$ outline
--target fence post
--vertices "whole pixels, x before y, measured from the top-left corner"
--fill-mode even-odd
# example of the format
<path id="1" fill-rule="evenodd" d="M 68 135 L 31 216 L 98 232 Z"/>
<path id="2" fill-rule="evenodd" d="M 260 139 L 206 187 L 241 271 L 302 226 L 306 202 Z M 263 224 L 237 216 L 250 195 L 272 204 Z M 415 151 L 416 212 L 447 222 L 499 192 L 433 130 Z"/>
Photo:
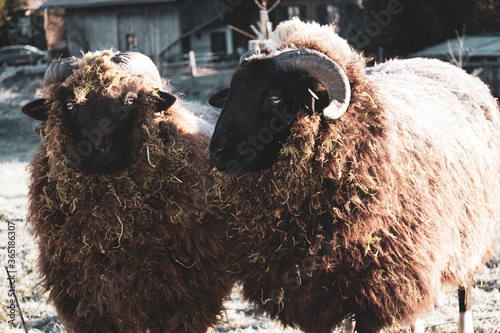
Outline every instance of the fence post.
<path id="1" fill-rule="evenodd" d="M 199 76 L 198 75 L 196 62 L 195 55 L 194 51 L 191 50 L 189 53 L 190 64 L 192 72 L 192 76 L 195 77 Z"/>

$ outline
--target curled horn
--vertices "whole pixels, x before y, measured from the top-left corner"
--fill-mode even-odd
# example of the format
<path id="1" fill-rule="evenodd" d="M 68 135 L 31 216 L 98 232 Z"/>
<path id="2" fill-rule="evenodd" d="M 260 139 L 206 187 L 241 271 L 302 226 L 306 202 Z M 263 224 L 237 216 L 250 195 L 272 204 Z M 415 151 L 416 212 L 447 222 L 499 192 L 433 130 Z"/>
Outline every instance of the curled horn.
<path id="1" fill-rule="evenodd" d="M 343 115 L 348 108 L 351 95 L 351 91 L 348 79 L 343 69 L 334 61 L 325 55 L 317 51 L 309 49 L 303 49 L 299 50 L 287 51 L 280 54 L 273 59 L 277 67 L 285 72 L 302 73 L 317 80 L 324 85 L 327 90 L 329 97 L 329 105 L 323 111 L 324 118 L 333 119 L 337 119 Z"/>
<path id="2" fill-rule="evenodd" d="M 138 76 L 142 75 L 154 88 L 161 89 L 162 87 L 162 83 L 160 75 L 156 66 L 151 59 L 147 56 L 138 52 L 128 51 L 123 53 L 119 53 L 112 57 L 111 60 L 119 65 L 123 69 L 130 74 L 134 76 Z"/>
<path id="3" fill-rule="evenodd" d="M 81 59 L 73 57 L 65 58 L 59 59 L 50 64 L 46 71 L 44 75 L 43 86 L 45 88 L 52 84 L 61 82 L 65 81 L 68 77 L 72 75 L 74 70 L 78 69 Z"/>

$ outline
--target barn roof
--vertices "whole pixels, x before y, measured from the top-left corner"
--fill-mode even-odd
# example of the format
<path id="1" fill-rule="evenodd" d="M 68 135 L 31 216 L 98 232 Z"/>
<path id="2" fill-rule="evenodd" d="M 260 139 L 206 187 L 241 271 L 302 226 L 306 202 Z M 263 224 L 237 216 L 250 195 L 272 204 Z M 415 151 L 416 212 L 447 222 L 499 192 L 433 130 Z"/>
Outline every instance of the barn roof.
<path id="1" fill-rule="evenodd" d="M 441 43 L 412 54 L 412 56 L 419 57 L 432 57 L 441 58 L 449 56 L 452 52 L 455 57 L 459 56 L 460 50 L 465 51 L 469 57 L 500 57 L 500 35 L 484 35 L 482 36 L 465 36 Z"/>
<path id="2" fill-rule="evenodd" d="M 43 1 L 44 0 L 28 0 L 27 7 L 28 5 L 27 9 L 32 10 L 36 10 L 42 5 Z"/>
<path id="3" fill-rule="evenodd" d="M 166 3 L 177 2 L 177 0 L 145 0 L 141 1 L 133 0 L 48 0 L 40 6 L 40 9 L 65 8 L 71 9 L 76 8 L 88 8 L 110 6 L 115 6 L 136 5 L 141 4 L 162 3 Z"/>

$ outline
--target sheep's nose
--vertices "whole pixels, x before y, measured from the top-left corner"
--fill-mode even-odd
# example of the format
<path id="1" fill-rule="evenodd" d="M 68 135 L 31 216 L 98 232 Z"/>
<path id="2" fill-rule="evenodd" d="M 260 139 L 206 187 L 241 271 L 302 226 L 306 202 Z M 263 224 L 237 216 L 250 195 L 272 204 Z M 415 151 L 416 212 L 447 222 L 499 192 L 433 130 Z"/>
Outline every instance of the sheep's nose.
<path id="1" fill-rule="evenodd" d="M 213 150 L 211 155 L 213 160 L 220 160 L 221 158 L 224 154 L 227 149 L 226 146 L 219 146 Z"/>
<path id="2" fill-rule="evenodd" d="M 226 165 L 229 154 L 229 150 L 227 145 L 223 144 L 219 145 L 210 147 L 210 159 L 213 165 L 215 166 L 220 170 L 225 170 Z"/>
<path id="3" fill-rule="evenodd" d="M 106 157 L 109 156 L 109 153 L 113 147 L 113 144 L 109 144 L 109 145 L 102 147 L 104 146 L 96 146 L 94 147 L 100 154 L 101 155 Z"/>
<path id="4" fill-rule="evenodd" d="M 228 141 L 224 137 L 220 138 L 217 138 L 214 136 L 211 141 L 209 149 L 210 153 L 211 160 L 216 164 L 217 164 L 217 162 L 221 160 L 228 150 Z"/>

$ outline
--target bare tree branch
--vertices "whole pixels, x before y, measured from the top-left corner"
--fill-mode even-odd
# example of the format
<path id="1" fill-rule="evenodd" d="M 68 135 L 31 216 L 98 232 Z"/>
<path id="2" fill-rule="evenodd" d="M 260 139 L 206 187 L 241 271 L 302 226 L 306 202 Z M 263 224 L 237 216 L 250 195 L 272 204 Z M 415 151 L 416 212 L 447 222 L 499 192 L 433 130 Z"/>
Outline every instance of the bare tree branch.
<path id="1" fill-rule="evenodd" d="M 254 0 L 255 4 L 262 10 L 266 10 L 266 9 L 258 0 Z"/>
<path id="2" fill-rule="evenodd" d="M 457 29 L 455 32 L 457 37 L 456 39 L 458 44 L 457 47 L 458 47 L 457 52 L 457 57 L 454 52 L 452 44 L 449 39 L 447 43 L 448 47 L 448 53 L 449 53 L 448 57 L 452 63 L 456 65 L 457 67 L 462 68 L 467 65 L 467 64 L 470 59 L 472 50 L 465 46 L 465 26 L 462 32 L 462 36 L 458 33 Z"/>
<path id="3" fill-rule="evenodd" d="M 268 13 L 269 13 L 275 9 L 279 4 L 281 1 L 282 0 L 276 0 L 276 2 L 268 9 Z"/>

